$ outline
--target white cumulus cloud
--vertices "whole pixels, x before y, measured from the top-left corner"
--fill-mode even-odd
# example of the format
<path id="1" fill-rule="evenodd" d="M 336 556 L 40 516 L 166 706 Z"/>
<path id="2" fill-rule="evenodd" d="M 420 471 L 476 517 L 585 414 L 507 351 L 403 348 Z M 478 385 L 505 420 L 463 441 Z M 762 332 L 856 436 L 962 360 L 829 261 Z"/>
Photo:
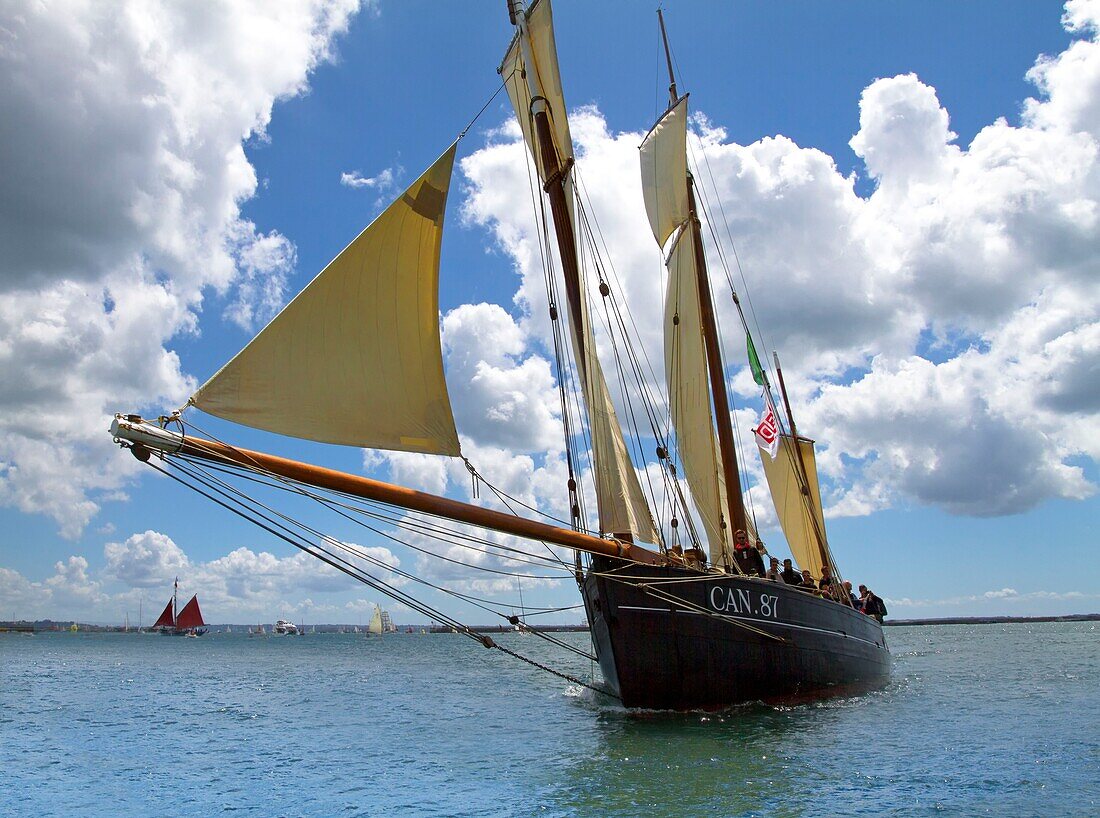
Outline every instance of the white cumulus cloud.
<path id="1" fill-rule="evenodd" d="M 285 281 L 294 264 L 294 246 L 278 232 L 262 233 L 240 211 L 258 186 L 243 146 L 250 137 L 262 138 L 276 101 L 305 91 L 310 71 L 329 56 L 334 38 L 345 29 L 358 0 L 299 0 L 295 2 L 215 2 L 196 5 L 136 0 L 112 3 L 80 1 L 3 5 L 0 15 L 0 205 L 0 407 L 0 503 L 53 517 L 64 536 L 77 537 L 106 498 L 119 495 L 134 466 L 109 452 L 106 431 L 110 412 L 179 405 L 195 385 L 171 349 L 172 339 L 196 332 L 198 311 L 208 293 L 226 298 L 225 317 L 247 327 L 261 322 L 285 299 Z"/>

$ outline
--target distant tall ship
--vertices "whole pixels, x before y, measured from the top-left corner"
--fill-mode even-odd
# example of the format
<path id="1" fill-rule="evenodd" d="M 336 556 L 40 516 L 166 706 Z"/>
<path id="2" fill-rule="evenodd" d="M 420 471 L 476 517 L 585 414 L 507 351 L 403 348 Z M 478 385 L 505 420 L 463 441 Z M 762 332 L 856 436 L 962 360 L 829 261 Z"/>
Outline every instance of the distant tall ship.
<path id="1" fill-rule="evenodd" d="M 162 613 L 153 626 L 153 630 L 164 635 L 172 635 L 197 637 L 206 633 L 207 629 L 201 613 L 197 599 L 197 594 L 192 597 L 182 609 L 177 609 L 178 595 L 178 576 L 175 581 L 173 594 Z"/>

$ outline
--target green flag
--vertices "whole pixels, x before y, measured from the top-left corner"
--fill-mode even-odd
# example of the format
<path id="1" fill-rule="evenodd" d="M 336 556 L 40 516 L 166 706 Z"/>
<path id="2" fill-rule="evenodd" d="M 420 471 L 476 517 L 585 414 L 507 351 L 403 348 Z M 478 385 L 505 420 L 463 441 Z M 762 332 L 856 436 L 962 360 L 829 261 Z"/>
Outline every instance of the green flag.
<path id="1" fill-rule="evenodd" d="M 753 375 L 754 381 L 761 386 L 766 386 L 766 377 L 756 351 L 750 334 L 746 331 L 747 351 L 748 361 Z"/>

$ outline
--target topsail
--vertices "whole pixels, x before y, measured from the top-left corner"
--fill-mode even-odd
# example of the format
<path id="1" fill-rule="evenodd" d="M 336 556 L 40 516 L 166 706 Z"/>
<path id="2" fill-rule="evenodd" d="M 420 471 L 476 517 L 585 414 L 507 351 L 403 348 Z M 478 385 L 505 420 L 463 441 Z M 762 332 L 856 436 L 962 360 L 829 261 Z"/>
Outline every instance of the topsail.
<path id="1" fill-rule="evenodd" d="M 672 233 L 689 219 L 690 213 L 686 182 L 687 176 L 686 136 L 687 116 L 687 96 L 685 95 L 664 114 L 647 135 L 640 149 L 640 155 L 643 196 L 652 231 L 659 245 L 664 245 Z"/>

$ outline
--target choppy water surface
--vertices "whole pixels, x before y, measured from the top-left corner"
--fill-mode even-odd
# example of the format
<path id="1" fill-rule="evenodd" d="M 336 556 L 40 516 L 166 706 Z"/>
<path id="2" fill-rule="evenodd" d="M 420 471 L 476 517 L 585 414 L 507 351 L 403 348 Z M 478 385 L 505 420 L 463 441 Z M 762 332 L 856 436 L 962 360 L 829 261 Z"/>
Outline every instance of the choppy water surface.
<path id="1" fill-rule="evenodd" d="M 1100 627 L 1095 623 L 1035 625 L 935 626 L 888 629 L 895 660 L 894 681 L 885 691 L 857 698 L 779 709 L 753 704 L 721 714 L 636 714 L 457 635 L 397 635 L 380 639 L 348 634 L 259 639 L 214 633 L 197 640 L 126 634 L 0 635 L 0 815 L 378 816 L 675 815 L 1100 815 Z M 527 635 L 505 634 L 509 646 L 580 676 L 597 672 L 589 663 Z M 587 648 L 587 634 L 566 635 Z"/>

